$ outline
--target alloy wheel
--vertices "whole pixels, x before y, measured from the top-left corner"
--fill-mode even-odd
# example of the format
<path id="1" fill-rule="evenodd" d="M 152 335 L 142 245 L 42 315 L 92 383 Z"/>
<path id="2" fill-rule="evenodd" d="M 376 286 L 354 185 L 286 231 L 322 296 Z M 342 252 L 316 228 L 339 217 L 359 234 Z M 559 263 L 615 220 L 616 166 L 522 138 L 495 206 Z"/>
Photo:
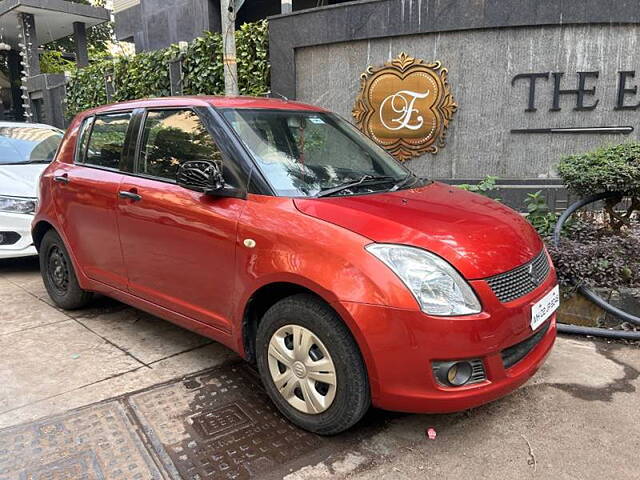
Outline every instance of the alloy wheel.
<path id="1" fill-rule="evenodd" d="M 270 339 L 268 350 L 268 361 L 270 374 L 277 390 L 292 407 L 306 414 L 318 414 L 327 410 L 331 405 L 335 397 L 337 385 L 337 377 L 334 363 L 328 350 L 316 335 L 308 329 L 298 325 L 285 325 L 277 330 Z"/>

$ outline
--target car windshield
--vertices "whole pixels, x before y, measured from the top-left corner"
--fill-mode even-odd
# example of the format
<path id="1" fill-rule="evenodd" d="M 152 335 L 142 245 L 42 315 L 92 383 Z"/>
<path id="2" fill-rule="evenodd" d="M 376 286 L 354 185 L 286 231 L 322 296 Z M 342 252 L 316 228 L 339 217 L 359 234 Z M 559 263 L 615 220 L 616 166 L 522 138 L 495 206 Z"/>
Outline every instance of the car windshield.
<path id="1" fill-rule="evenodd" d="M 0 126 L 0 164 L 5 164 L 50 163 L 53 159 L 63 135 L 59 130 L 46 128 L 41 128 L 25 126 Z"/>
<path id="2" fill-rule="evenodd" d="M 279 196 L 297 196 L 351 195 L 396 189 L 405 184 L 412 174 L 378 146 L 362 134 L 348 122 L 333 114 L 328 113 L 257 109 L 225 109 L 223 114 L 252 154 L 260 170 Z"/>

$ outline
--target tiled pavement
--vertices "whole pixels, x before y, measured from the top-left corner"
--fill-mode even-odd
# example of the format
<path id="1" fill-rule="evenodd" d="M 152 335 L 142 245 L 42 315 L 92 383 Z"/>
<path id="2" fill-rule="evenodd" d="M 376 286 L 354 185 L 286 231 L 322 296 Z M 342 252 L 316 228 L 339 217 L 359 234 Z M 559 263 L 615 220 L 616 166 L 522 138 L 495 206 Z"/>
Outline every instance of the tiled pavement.
<path id="1" fill-rule="evenodd" d="M 353 442 L 354 434 L 327 439 L 297 429 L 281 417 L 268 400 L 251 369 L 240 361 L 197 375 L 37 421 L 0 430 L 0 479 L 97 479 L 134 480 L 171 478 L 200 480 L 223 479 L 279 478 L 307 464 L 310 459 L 317 461 Z"/>
<path id="2" fill-rule="evenodd" d="M 464 413 L 448 415 L 401 415 L 372 410 L 356 428 L 338 437 L 323 438 L 303 432 L 287 423 L 268 401 L 252 370 L 226 348 L 154 317 L 105 298 L 96 299 L 90 308 L 69 314 L 53 308 L 45 292 L 34 260 L 0 262 L 0 480 L 194 479 L 283 478 L 290 480 L 337 478 L 411 479 L 415 478 L 478 479 L 548 478 L 561 479 L 638 479 L 637 453 L 640 449 L 640 423 L 637 419 L 640 350 L 635 346 L 562 338 L 557 344 L 547 364 L 525 387 L 498 402 Z M 435 427 L 439 435 L 433 441 L 425 439 L 425 427 Z"/>

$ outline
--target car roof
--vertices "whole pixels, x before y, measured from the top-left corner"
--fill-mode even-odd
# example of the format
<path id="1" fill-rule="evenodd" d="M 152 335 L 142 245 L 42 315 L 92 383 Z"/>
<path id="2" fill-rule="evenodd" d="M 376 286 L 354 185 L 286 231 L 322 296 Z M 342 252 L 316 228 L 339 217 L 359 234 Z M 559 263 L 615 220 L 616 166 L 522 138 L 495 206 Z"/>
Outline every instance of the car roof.
<path id="1" fill-rule="evenodd" d="M 225 97 L 221 96 L 182 96 L 178 97 L 166 97 L 142 99 L 122 102 L 98 107 L 84 113 L 104 113 L 113 111 L 128 110 L 138 108 L 155 108 L 170 107 L 193 106 L 213 106 L 217 108 L 256 109 L 269 109 L 326 112 L 326 110 L 319 107 L 299 102 L 282 99 L 260 97 L 240 96 Z"/>
<path id="2" fill-rule="evenodd" d="M 61 130 L 54 126 L 45 124 L 37 123 L 18 122 L 0 121 L 0 128 L 4 127 L 17 128 L 24 127 L 31 128 L 35 128 L 50 129 Z"/>

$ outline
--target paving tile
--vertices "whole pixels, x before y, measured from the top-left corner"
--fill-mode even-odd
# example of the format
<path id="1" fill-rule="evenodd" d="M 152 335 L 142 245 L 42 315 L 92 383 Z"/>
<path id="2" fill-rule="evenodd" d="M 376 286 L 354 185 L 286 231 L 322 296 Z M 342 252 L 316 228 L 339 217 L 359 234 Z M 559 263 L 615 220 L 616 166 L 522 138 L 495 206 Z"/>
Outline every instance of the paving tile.
<path id="1" fill-rule="evenodd" d="M 116 402 L 110 402 L 35 423 L 0 431 L 0 477 L 4 480 L 104 480 L 139 480 L 162 479 L 161 473 L 137 436 L 133 426 L 126 417 L 124 408 Z"/>
<path id="2" fill-rule="evenodd" d="M 59 322 L 69 320 L 68 316 L 7 281 L 2 281 L 0 284 L 0 336 L 10 333 L 45 325 Z"/>
<path id="3" fill-rule="evenodd" d="M 77 320 L 101 336 L 132 354 L 143 362 L 150 363 L 211 342 L 209 339 L 154 316 L 112 300 L 104 298 L 100 298 L 95 300 L 88 310 L 80 310 L 75 313 Z"/>
<path id="4" fill-rule="evenodd" d="M 240 363 L 179 382 L 173 383 L 130 396 L 128 400 L 165 467 L 176 479 L 185 478 L 202 480 L 264 478 L 269 472 L 286 469 L 289 464 L 329 446 L 330 442 L 323 438 L 298 429 L 283 418 L 276 410 L 255 378 L 244 364 Z"/>
<path id="5" fill-rule="evenodd" d="M 0 336 L 0 413 L 5 413 L 10 410 L 72 390 L 139 367 L 141 364 L 121 350 L 109 344 L 73 320 L 62 322 Z"/>
<path id="6" fill-rule="evenodd" d="M 48 301 L 48 303 L 53 304 L 46 290 L 40 272 L 27 272 L 15 277 L 5 277 L 8 281 L 27 292 L 40 299 Z"/>
<path id="7" fill-rule="evenodd" d="M 214 343 L 158 361 L 150 365 L 151 368 L 144 367 L 118 376 L 107 378 L 101 381 L 62 393 L 54 397 L 44 398 L 6 413 L 0 413 L 0 428 L 36 420 L 51 415 L 56 415 L 71 409 L 102 401 L 168 381 L 220 365 L 229 361 L 238 360 L 237 354 L 219 344 Z M 29 378 L 35 379 L 33 372 Z M 0 392 L 4 391 L 0 382 Z"/>

